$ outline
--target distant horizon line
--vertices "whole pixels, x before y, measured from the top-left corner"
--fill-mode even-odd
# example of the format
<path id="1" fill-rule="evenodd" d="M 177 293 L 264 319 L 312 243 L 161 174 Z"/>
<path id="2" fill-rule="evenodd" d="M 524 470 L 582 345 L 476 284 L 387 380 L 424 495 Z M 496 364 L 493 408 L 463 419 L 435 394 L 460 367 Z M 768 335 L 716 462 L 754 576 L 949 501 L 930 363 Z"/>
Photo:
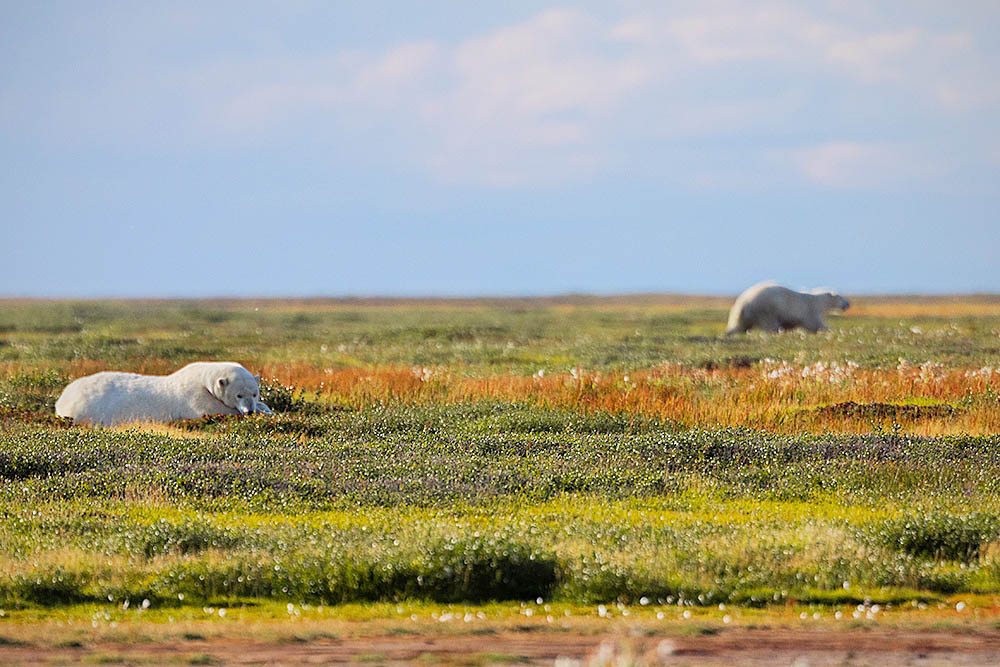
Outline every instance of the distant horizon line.
<path id="1" fill-rule="evenodd" d="M 533 294 L 501 293 L 461 294 L 429 294 L 407 295 L 386 293 L 380 294 L 302 295 L 179 295 L 104 295 L 70 296 L 0 294 L 0 302 L 94 302 L 103 301 L 166 302 L 176 301 L 227 302 L 252 302 L 271 301 L 356 303 L 373 302 L 506 302 L 531 301 L 558 303 L 622 301 L 688 301 L 702 299 L 734 299 L 740 292 L 629 291 L 625 292 L 597 292 L 571 291 Z M 947 292 L 887 291 L 883 292 L 842 292 L 849 297 L 865 299 L 945 299 L 1000 300 L 1000 291 Z"/>

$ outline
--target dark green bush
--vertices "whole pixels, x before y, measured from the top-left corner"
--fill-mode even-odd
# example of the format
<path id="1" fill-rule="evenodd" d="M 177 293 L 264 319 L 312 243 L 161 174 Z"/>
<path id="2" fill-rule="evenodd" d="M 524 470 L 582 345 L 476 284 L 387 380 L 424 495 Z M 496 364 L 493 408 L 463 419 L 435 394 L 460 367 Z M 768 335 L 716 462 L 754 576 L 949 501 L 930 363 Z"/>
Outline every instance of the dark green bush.
<path id="1" fill-rule="evenodd" d="M 445 539 L 431 546 L 419 567 L 417 595 L 443 602 L 532 599 L 538 597 L 548 597 L 556 583 L 558 568 L 556 559 L 527 544 L 506 537 L 485 536 L 481 537 Z"/>
<path id="2" fill-rule="evenodd" d="M 912 516 L 886 522 L 878 528 L 876 534 L 884 545 L 911 555 L 939 560 L 950 560 L 970 562 L 979 558 L 983 545 L 1000 538 L 1000 518 L 991 514 L 974 513 L 962 516 L 939 514 Z"/>
<path id="3" fill-rule="evenodd" d="M 154 524 L 140 528 L 130 535 L 123 535 L 131 544 L 132 548 L 147 557 L 173 553 L 184 554 L 196 553 L 209 548 L 222 549 L 232 549 L 245 541 L 233 531 L 224 530 L 203 522 L 187 521 L 177 524 L 162 520 Z"/>
<path id="4" fill-rule="evenodd" d="M 239 415 L 208 415 L 195 419 L 175 420 L 171 425 L 184 430 L 202 432 L 209 434 L 219 434 L 253 436 L 287 435 L 292 436 L 320 437 L 329 433 L 333 430 L 331 423 L 324 415 L 308 415 L 300 413 L 280 413 L 272 415 L 256 414 L 247 416 Z"/>
<path id="5" fill-rule="evenodd" d="M 584 603 L 595 603 L 620 601 L 626 603 L 634 603 L 645 597 L 655 600 L 667 600 L 674 601 L 708 596 L 718 602 L 720 598 L 718 591 L 704 591 L 690 581 L 686 584 L 675 577 L 665 573 L 655 576 L 650 573 L 606 562 L 598 556 L 574 564 L 566 573 L 565 580 L 560 589 L 561 594 L 571 599 Z"/>
<path id="6" fill-rule="evenodd" d="M 31 603 L 43 605 L 59 605 L 93 601 L 93 597 L 85 592 L 85 586 L 89 583 L 90 577 L 83 573 L 66 571 L 57 567 L 39 569 L 30 573 L 13 575 L 0 580 L 0 599 L 7 603 Z"/>
<path id="7" fill-rule="evenodd" d="M 307 399 L 303 390 L 292 385 L 285 385 L 275 378 L 261 380 L 260 385 L 261 400 L 275 413 L 317 414 L 323 412 L 323 408 L 319 403 Z"/>

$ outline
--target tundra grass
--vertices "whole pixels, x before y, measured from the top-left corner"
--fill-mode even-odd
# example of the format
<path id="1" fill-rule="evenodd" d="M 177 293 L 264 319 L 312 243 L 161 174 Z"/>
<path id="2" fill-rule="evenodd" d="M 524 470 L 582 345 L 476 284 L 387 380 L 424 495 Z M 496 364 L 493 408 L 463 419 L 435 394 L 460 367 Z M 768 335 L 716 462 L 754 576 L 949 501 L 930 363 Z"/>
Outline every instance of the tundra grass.
<path id="1" fill-rule="evenodd" d="M 343 605 L 489 605 L 491 600 L 543 601 L 563 609 L 707 610 L 806 607 L 820 613 L 885 605 L 948 609 L 1000 597 L 1000 372 L 997 368 L 1000 310 L 990 299 L 959 302 L 874 302 L 832 322 L 828 334 L 721 337 L 726 311 L 714 300 L 694 304 L 486 302 L 457 306 L 162 302 L 6 303 L 0 320 L 0 608 L 21 618 L 73 609 L 151 610 L 178 617 L 221 609 L 339 608 Z M 203 358 L 240 360 L 269 378 L 263 390 L 275 417 L 214 417 L 162 425 L 99 429 L 74 426 L 51 415 L 55 397 L 69 379 L 105 368 L 162 373 Z"/>
<path id="2" fill-rule="evenodd" d="M 833 361 L 854 361 L 862 368 L 895 369 L 901 357 L 915 364 L 930 361 L 952 367 L 981 367 L 997 354 L 1000 325 L 1000 299 L 965 298 L 887 306 L 858 299 L 845 316 L 830 315 L 831 331 L 816 336 L 795 332 L 777 336 L 754 333 L 744 336 L 724 337 L 727 302 L 718 298 L 692 310 L 670 305 L 607 302 L 594 305 L 553 304 L 547 301 L 490 302 L 464 307 L 364 306 L 252 302 L 44 302 L 0 301 L 0 363 L 36 369 L 89 362 L 131 370 L 165 370 L 193 360 L 226 357 L 253 364 L 305 363 L 321 367 L 383 366 L 444 366 L 477 375 L 567 372 L 577 367 L 599 372 L 649 369 L 666 360 L 686 366 L 726 368 L 770 358 L 801 365 Z"/>
<path id="3" fill-rule="evenodd" d="M 181 438 L 140 430 L 49 429 L 32 423 L 10 427 L 1 439 L 0 604 L 59 604 L 131 599 L 174 605 L 228 598 L 300 600 L 313 604 L 418 599 L 441 601 L 547 598 L 582 603 L 648 599 L 756 606 L 793 599 L 835 604 L 874 600 L 928 600 L 957 593 L 1000 593 L 1000 443 L 997 438 L 922 438 L 894 435 L 792 437 L 737 430 L 697 431 L 654 423 L 626 423 L 609 415 L 582 418 L 536 410 L 534 422 L 517 405 L 376 408 L 311 417 L 330 430 L 318 437 L 302 438 L 279 433 L 283 417 L 205 421 L 177 425 L 213 430 L 211 437 Z M 497 421 L 510 408 L 519 420 Z"/>
<path id="4" fill-rule="evenodd" d="M 783 433 L 860 432 L 894 428 L 919 435 L 984 434 L 1000 432 L 1000 363 L 1000 302 L 991 298 L 956 299 L 858 300 L 847 316 L 830 316 L 831 330 L 815 336 L 797 332 L 724 337 L 725 301 L 706 299 L 685 310 L 677 303 L 601 301 L 588 305 L 542 301 L 480 302 L 462 307 L 437 304 L 432 307 L 351 305 L 340 302 L 7 302 L 0 306 L 0 395 L 0 407 L 47 409 L 62 386 L 75 377 L 107 369 L 163 374 L 198 359 L 238 359 L 276 384 L 297 387 L 329 405 L 357 409 L 386 400 L 428 404 L 506 401 L 579 412 L 630 413 L 697 427 L 741 426 Z M 896 407 L 918 401 L 940 405 L 937 409 L 903 410 Z"/>

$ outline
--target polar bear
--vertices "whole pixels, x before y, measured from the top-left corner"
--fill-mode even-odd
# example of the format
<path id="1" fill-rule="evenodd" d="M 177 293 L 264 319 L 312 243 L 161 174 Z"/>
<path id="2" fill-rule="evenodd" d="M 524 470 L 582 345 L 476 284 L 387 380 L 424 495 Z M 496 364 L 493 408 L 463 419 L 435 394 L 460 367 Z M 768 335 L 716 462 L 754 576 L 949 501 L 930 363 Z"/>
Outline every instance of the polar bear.
<path id="1" fill-rule="evenodd" d="M 846 310 L 850 305 L 848 300 L 833 292 L 816 290 L 809 292 L 797 292 L 772 282 L 761 282 L 747 289 L 738 297 L 729 314 L 727 334 L 744 333 L 753 328 L 758 328 L 771 332 L 801 327 L 812 333 L 829 329 L 822 319 L 826 311 L 835 309 Z"/>
<path id="2" fill-rule="evenodd" d="M 245 414 L 257 412 L 271 414 L 271 410 L 259 399 L 259 376 L 254 376 L 241 365 L 233 362 L 194 362 L 167 376 L 152 376 L 120 372 L 102 372 L 77 379 L 65 388 L 56 403 L 55 409 L 58 416 L 72 418 L 75 423 L 107 426 L 140 421 L 165 421 L 195 418 L 210 414 Z"/>

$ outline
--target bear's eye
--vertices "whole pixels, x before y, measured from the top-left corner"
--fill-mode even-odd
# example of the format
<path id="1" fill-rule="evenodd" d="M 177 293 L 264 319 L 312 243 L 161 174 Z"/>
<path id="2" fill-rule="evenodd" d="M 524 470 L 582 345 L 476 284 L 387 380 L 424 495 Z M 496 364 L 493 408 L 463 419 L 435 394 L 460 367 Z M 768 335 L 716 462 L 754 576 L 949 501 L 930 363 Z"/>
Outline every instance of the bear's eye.
<path id="1" fill-rule="evenodd" d="M 237 398 L 240 399 L 244 398 L 243 397 L 243 395 L 241 394 L 237 394 Z"/>

